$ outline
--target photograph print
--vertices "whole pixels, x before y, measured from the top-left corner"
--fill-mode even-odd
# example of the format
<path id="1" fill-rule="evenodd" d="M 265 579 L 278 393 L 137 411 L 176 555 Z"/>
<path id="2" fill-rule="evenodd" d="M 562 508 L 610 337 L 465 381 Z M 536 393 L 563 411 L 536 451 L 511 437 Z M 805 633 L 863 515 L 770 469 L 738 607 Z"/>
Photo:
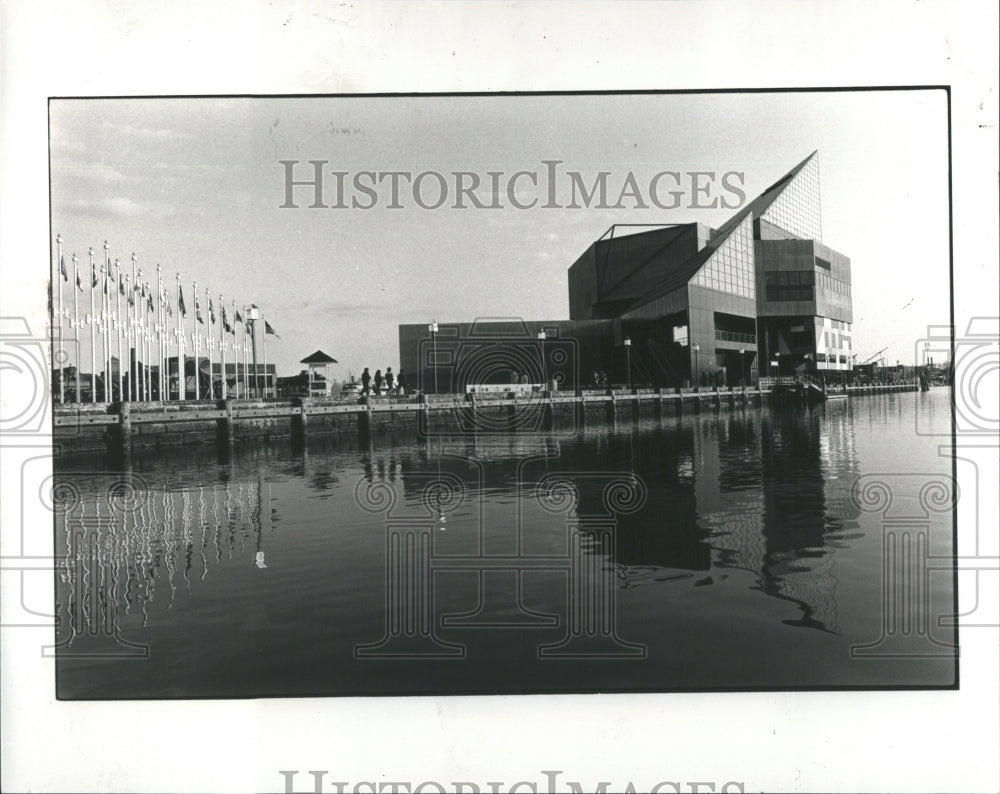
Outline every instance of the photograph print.
<path id="1" fill-rule="evenodd" d="M 55 693 L 60 700 L 951 688 L 958 686 L 954 460 L 938 451 L 953 438 L 948 90 L 872 90 L 69 98 L 49 100 L 55 583 Z"/>

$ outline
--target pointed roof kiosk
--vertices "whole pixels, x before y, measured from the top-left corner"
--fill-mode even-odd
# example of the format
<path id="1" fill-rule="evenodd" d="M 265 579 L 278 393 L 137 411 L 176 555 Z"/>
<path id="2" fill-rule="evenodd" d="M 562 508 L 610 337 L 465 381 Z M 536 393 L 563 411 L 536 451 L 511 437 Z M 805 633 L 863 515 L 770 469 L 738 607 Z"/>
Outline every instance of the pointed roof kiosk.
<path id="1" fill-rule="evenodd" d="M 326 396 L 330 381 L 328 372 L 329 364 L 338 363 L 337 360 L 320 350 L 316 351 L 299 362 L 308 366 L 308 393 L 309 397 L 318 396 Z M 322 369 L 322 380 L 315 377 Z"/>

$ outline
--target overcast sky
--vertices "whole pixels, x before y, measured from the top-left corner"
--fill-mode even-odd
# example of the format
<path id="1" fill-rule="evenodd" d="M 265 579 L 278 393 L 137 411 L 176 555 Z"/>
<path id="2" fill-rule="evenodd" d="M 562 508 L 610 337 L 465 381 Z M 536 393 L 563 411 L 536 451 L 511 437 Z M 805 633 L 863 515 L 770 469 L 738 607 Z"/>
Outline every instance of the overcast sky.
<path id="1" fill-rule="evenodd" d="M 819 150 L 824 243 L 852 258 L 854 335 L 859 361 L 887 346 L 886 360 L 910 361 L 928 326 L 949 323 L 947 117 L 944 91 L 821 93 L 503 97 L 53 100 L 50 105 L 52 233 L 63 235 L 66 258 L 75 251 L 85 264 L 88 245 L 100 254 L 105 238 L 124 265 L 134 250 L 147 277 L 158 262 L 170 284 L 180 272 L 186 299 L 192 282 L 241 305 L 256 303 L 282 339 L 268 338 L 268 357 L 283 375 L 299 371 L 298 361 L 319 347 L 339 360 L 334 377 L 398 365 L 398 324 L 470 320 L 480 317 L 568 318 L 567 268 L 610 224 L 702 222 L 717 227 L 736 210 L 689 206 L 739 198 L 719 181 L 725 172 L 739 172 L 749 201 L 814 150 Z M 372 201 L 351 187 L 352 176 L 361 171 L 439 171 L 448 179 L 449 201 L 437 210 L 418 207 L 409 184 L 401 180 L 399 209 L 392 209 L 389 182 L 379 183 L 373 209 L 310 209 L 311 188 L 295 188 L 296 209 L 286 208 L 283 160 L 299 160 L 295 178 L 311 177 L 308 160 L 328 160 L 325 171 L 347 171 L 344 200 Z M 613 203 L 632 172 L 647 207 L 628 197 L 618 209 L 546 208 L 545 160 L 560 160 L 557 204 L 569 204 L 568 171 L 580 171 L 588 186 L 601 170 L 609 172 L 609 205 Z M 677 209 L 660 209 L 648 200 L 649 178 L 658 171 L 716 172 L 709 194 L 695 197 L 689 184 L 659 183 L 662 204 L 669 189 L 686 191 Z M 484 182 L 475 195 L 484 203 L 503 207 L 455 209 L 455 171 L 474 172 Z M 437 180 L 427 178 L 420 193 L 426 204 L 437 200 Z M 522 170 L 538 173 L 538 188 L 522 176 L 507 195 L 509 177 Z M 327 177 L 325 203 L 337 203 L 336 182 Z M 490 171 L 503 172 L 497 198 L 488 183 Z M 538 197 L 532 210 L 511 206 Z"/>

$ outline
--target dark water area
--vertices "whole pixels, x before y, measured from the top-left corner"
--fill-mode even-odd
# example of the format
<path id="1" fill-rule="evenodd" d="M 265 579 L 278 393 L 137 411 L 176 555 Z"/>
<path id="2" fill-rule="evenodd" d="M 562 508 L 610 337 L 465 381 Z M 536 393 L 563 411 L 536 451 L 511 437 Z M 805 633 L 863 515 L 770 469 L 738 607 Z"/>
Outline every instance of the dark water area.
<path id="1" fill-rule="evenodd" d="M 952 461 L 937 452 L 950 423 L 949 392 L 939 390 L 852 398 L 809 409 L 781 410 L 757 407 L 503 435 L 449 433 L 376 435 L 361 445 L 356 436 L 312 438 L 304 451 L 281 443 L 238 450 L 224 463 L 210 447 L 135 455 L 127 468 L 101 457 L 57 459 L 55 492 L 57 693 L 60 698 L 156 698 L 384 694 L 537 693 L 811 688 L 946 687 L 955 685 L 953 544 Z"/>

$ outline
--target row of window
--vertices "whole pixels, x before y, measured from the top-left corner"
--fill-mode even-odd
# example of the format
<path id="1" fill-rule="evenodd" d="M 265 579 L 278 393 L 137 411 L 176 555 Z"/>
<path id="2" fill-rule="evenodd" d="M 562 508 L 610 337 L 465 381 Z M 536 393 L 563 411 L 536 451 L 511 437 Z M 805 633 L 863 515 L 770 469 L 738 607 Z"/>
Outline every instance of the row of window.
<path id="1" fill-rule="evenodd" d="M 825 348 L 837 348 L 851 350 L 851 338 L 842 334 L 841 335 L 831 332 L 824 332 Z"/>
<path id="2" fill-rule="evenodd" d="M 838 355 L 834 354 L 817 353 L 816 358 L 817 362 L 824 363 L 822 362 L 836 363 L 847 364 L 847 356 L 843 354 Z"/>
<path id="3" fill-rule="evenodd" d="M 817 284 L 823 289 L 827 291 L 843 295 L 850 295 L 851 291 L 850 284 L 831 277 L 825 274 L 821 273 L 817 275 Z"/>
<path id="4" fill-rule="evenodd" d="M 766 288 L 766 300 L 770 302 L 773 301 L 814 301 L 814 290 L 812 286 L 790 286 L 768 285 Z"/>
<path id="5" fill-rule="evenodd" d="M 768 286 L 786 286 L 813 285 L 815 280 L 815 275 L 813 271 L 775 271 L 765 272 L 765 284 Z"/>

